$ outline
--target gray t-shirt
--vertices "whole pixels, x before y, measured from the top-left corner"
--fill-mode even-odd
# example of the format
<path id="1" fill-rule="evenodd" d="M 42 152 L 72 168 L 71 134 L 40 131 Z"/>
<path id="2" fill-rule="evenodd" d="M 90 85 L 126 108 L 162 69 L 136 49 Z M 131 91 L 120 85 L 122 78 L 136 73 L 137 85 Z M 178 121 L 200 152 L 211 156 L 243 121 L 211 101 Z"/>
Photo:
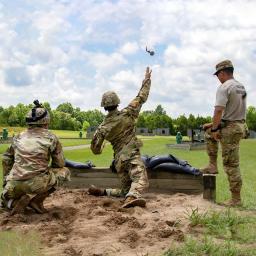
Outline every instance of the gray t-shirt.
<path id="1" fill-rule="evenodd" d="M 225 107 L 222 117 L 223 120 L 233 121 L 238 120 L 245 120 L 246 116 L 246 91 L 243 85 L 236 80 L 234 79 L 230 79 L 225 82 L 219 86 L 216 95 L 216 101 L 215 106 L 220 106 Z"/>

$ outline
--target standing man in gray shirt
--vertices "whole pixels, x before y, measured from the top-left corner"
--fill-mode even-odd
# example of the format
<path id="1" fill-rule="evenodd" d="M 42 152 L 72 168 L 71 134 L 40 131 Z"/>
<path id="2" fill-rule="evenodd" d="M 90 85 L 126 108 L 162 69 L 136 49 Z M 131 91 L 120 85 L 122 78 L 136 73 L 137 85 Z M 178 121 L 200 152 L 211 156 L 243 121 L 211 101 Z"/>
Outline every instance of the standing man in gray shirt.
<path id="1" fill-rule="evenodd" d="M 209 157 L 209 162 L 208 166 L 202 169 L 203 173 L 218 174 L 217 164 L 218 142 L 220 142 L 222 149 L 223 166 L 228 178 L 231 193 L 232 197 L 229 201 L 225 202 L 226 205 L 231 206 L 239 206 L 242 204 L 240 195 L 242 182 L 239 165 L 239 144 L 241 139 L 246 136 L 247 127 L 245 123 L 246 113 L 246 91 L 244 87 L 241 83 L 234 79 L 233 74 L 234 68 L 232 62 L 229 60 L 224 60 L 216 65 L 216 72 L 214 73 L 221 83 L 218 88 L 216 95 L 216 100 L 213 118 L 211 123 L 204 125 L 206 143 L 207 145 L 207 153 Z"/>

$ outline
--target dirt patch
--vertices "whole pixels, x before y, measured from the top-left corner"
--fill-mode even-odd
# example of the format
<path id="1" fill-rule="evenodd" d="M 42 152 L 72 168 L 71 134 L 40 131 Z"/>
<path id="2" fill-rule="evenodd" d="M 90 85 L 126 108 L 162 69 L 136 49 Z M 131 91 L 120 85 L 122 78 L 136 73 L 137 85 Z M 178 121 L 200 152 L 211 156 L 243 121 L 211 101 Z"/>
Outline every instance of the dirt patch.
<path id="1" fill-rule="evenodd" d="M 103 197 L 96 197 L 88 195 L 85 190 L 79 190 L 61 189 L 46 200 L 45 206 L 48 210 L 46 214 L 39 215 L 28 209 L 25 214 L 18 215 L 11 217 L 6 213 L 0 214 L 0 230 L 18 230 L 25 233 L 32 230 L 39 232 L 41 236 L 43 255 L 90 256 L 115 256 L 120 255 L 124 256 L 133 255 L 161 255 L 170 245 L 174 241 L 182 242 L 186 233 L 190 232 L 191 228 L 186 217 L 186 212 L 193 207 L 203 211 L 212 207 L 216 210 L 216 205 L 202 199 L 201 195 L 193 195 L 177 194 L 171 195 L 150 193 L 145 195 L 147 202 L 147 208 L 141 208 L 137 207 L 130 209 L 120 209 L 123 199 Z"/>

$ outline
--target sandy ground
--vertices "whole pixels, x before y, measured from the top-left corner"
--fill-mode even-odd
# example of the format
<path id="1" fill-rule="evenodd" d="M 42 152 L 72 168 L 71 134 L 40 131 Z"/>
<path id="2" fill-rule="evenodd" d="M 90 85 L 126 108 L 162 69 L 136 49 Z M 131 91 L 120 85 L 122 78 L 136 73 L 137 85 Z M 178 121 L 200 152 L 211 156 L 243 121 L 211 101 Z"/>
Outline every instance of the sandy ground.
<path id="1" fill-rule="evenodd" d="M 60 189 L 44 202 L 49 213 L 39 215 L 28 209 L 26 214 L 17 215 L 10 218 L 7 213 L 0 214 L 0 230 L 18 230 L 24 232 L 35 230 L 40 233 L 42 241 L 42 255 L 93 256 L 117 255 L 128 256 L 132 255 L 139 256 L 160 255 L 172 245 L 175 241 L 182 242 L 184 239 L 184 234 L 189 233 L 189 223 L 186 217 L 186 213 L 198 207 L 201 212 L 211 208 L 215 209 L 216 205 L 202 199 L 202 195 L 193 195 L 177 194 L 171 195 L 150 193 L 145 195 L 147 202 L 147 207 L 142 209 L 138 207 L 127 209 L 121 209 L 122 199 L 102 197 L 96 197 L 87 195 L 86 190 L 80 190 Z"/>

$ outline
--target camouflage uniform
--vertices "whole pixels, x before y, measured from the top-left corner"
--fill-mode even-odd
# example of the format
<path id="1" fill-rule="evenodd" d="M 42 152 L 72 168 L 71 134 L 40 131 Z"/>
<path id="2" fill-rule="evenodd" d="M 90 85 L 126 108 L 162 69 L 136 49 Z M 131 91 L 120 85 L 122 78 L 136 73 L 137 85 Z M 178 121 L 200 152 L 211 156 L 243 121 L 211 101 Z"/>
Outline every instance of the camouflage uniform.
<path id="1" fill-rule="evenodd" d="M 230 186 L 230 191 L 233 193 L 237 193 L 241 191 L 242 182 L 239 165 L 239 143 L 241 139 L 245 137 L 247 128 L 246 129 L 246 124 L 242 121 L 228 121 L 223 124 L 224 128 L 221 128 L 220 133 L 221 136 L 220 141 L 222 152 L 223 166 L 228 178 Z M 217 159 L 218 149 L 218 142 L 211 137 L 211 129 L 207 129 L 205 136 L 207 148 L 207 153 L 210 159 Z"/>
<path id="2" fill-rule="evenodd" d="M 18 199 L 23 195 L 29 195 L 31 199 L 38 194 L 41 194 L 46 192 L 52 188 L 61 184 L 64 180 L 69 180 L 70 174 L 69 170 L 64 165 L 64 158 L 61 144 L 60 143 L 56 136 L 46 129 L 39 127 L 30 128 L 13 138 L 13 142 L 9 149 L 4 153 L 2 162 L 3 166 L 3 176 L 4 180 L 3 182 L 4 188 L 1 197 L 5 205 L 8 200 L 13 199 Z M 49 163 L 51 157 L 51 167 L 48 167 Z"/>
<path id="3" fill-rule="evenodd" d="M 111 143 L 114 151 L 114 164 L 121 182 L 121 189 L 106 189 L 106 194 L 113 196 L 133 196 L 137 198 L 141 197 L 141 193 L 149 186 L 146 169 L 141 159 L 140 150 L 142 143 L 136 136 L 135 129 L 136 121 L 143 103 L 145 103 L 148 97 L 151 84 L 151 80 L 148 78 L 143 81 L 142 86 L 136 98 L 132 100 L 128 106 L 120 111 L 116 109 L 109 112 L 109 113 L 105 118 L 103 122 L 98 128 L 94 135 L 91 145 L 91 150 L 96 154 L 100 154 L 103 147 L 103 142 L 105 139 Z"/>
<path id="4" fill-rule="evenodd" d="M 247 136 L 248 129 L 245 122 L 246 112 L 246 96 L 247 94 L 245 88 L 241 83 L 234 79 L 233 74 L 234 67 L 230 60 L 224 60 L 216 65 L 216 72 L 214 73 L 222 84 L 217 89 L 215 107 L 216 109 L 221 108 L 223 109 L 222 113 L 221 122 L 218 128 L 209 126 L 210 128 L 206 130 L 205 137 L 207 144 L 207 152 L 210 160 L 209 166 L 204 169 L 207 173 L 207 168 L 209 172 L 217 173 L 217 163 L 218 143 L 212 136 L 211 132 L 219 132 L 222 151 L 223 166 L 228 178 L 232 199 L 227 203 L 230 205 L 240 205 L 241 203 L 240 191 L 241 191 L 242 182 L 239 165 L 239 144 L 241 139 Z"/>

